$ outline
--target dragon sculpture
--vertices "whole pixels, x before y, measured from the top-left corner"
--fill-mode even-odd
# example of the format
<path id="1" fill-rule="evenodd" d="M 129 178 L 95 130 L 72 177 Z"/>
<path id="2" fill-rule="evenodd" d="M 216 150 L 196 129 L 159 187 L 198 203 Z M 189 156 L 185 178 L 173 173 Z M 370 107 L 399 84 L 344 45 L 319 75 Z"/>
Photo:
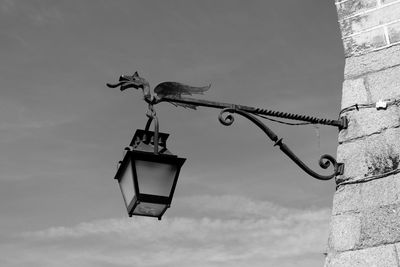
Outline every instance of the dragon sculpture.
<path id="1" fill-rule="evenodd" d="M 119 82 L 115 84 L 107 84 L 107 86 L 111 88 L 115 88 L 120 87 L 120 90 L 123 91 L 129 88 L 142 89 L 144 97 L 147 101 L 153 102 L 157 103 L 158 102 L 165 97 L 175 97 L 179 98 L 183 95 L 202 94 L 211 88 L 211 84 L 207 86 L 201 87 L 196 87 L 190 86 L 176 82 L 163 82 L 159 84 L 154 88 L 153 92 L 151 92 L 149 82 L 144 78 L 139 76 L 138 72 L 136 72 L 131 76 L 127 75 L 123 75 L 119 77 Z M 176 103 L 169 102 L 172 104 L 181 106 L 187 108 L 196 109 L 195 105 Z"/>

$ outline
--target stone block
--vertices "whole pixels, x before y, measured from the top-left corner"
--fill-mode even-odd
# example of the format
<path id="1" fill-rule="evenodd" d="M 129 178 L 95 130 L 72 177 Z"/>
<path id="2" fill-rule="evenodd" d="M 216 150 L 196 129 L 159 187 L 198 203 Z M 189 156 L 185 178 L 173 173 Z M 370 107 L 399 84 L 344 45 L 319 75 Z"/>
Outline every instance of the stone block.
<path id="1" fill-rule="evenodd" d="M 368 247 L 391 243 L 400 242 L 400 205 L 388 205 L 372 209 L 369 209 L 361 213 L 361 231 L 360 242 L 359 246 L 364 247 Z"/>
<path id="2" fill-rule="evenodd" d="M 365 151 L 364 145 L 358 141 L 354 141 L 354 142 L 339 144 L 337 151 L 337 162 L 344 163 L 344 171 L 343 175 L 338 175 L 336 178 L 336 183 L 339 184 L 344 181 L 351 181 L 363 178 L 365 173 L 367 173 L 367 167 L 364 155 Z"/>
<path id="3" fill-rule="evenodd" d="M 377 3 L 377 0 L 350 0 L 342 2 L 336 4 L 339 20 L 341 20 L 345 18 L 360 12 L 376 7 Z"/>
<path id="4" fill-rule="evenodd" d="M 354 56 L 346 58 L 345 65 L 345 72 L 344 70 L 345 79 L 352 79 L 368 73 L 376 72 L 385 69 L 395 66 L 400 64 L 400 45 L 395 45 L 381 50 L 358 56 Z"/>
<path id="5" fill-rule="evenodd" d="M 328 256 L 326 265 L 324 266 L 331 267 L 398 267 L 397 260 L 396 250 L 394 245 L 385 245 L 383 246 L 368 248 L 360 250 L 348 251 Z"/>
<path id="6" fill-rule="evenodd" d="M 375 29 L 355 35 L 348 37 L 344 38 L 343 41 L 345 56 L 347 57 L 364 54 L 379 48 L 387 45 L 384 29 L 383 26 Z"/>
<path id="7" fill-rule="evenodd" d="M 370 181 L 366 183 L 358 184 L 360 185 L 361 201 L 357 204 L 360 206 L 359 209 L 368 210 L 366 209 L 376 208 L 389 205 L 400 205 L 400 172 L 398 174 Z"/>
<path id="8" fill-rule="evenodd" d="M 333 205 L 332 214 L 335 215 L 351 212 L 359 211 L 362 207 L 361 203 L 361 184 L 350 184 L 341 187 L 335 192 L 333 200 Z"/>
<path id="9" fill-rule="evenodd" d="M 363 178 L 367 172 L 368 167 L 365 158 L 365 145 L 360 142 L 356 141 L 357 142 L 345 143 L 339 145 L 337 151 L 337 161 L 344 164 L 344 174 L 336 177 L 336 182 L 339 184 L 344 181 L 352 180 L 350 181 L 358 180 Z"/>
<path id="10" fill-rule="evenodd" d="M 343 143 L 338 146 L 337 155 L 337 161 L 345 164 L 344 170 L 344 174 L 336 178 L 337 182 L 338 183 L 349 180 L 354 181 L 361 180 L 389 172 L 399 168 L 400 148 L 400 128 L 392 128 L 386 130 L 381 133 L 365 137 L 356 141 Z"/>
<path id="11" fill-rule="evenodd" d="M 360 219 L 357 214 L 352 214 L 338 215 L 332 216 L 331 224 L 331 228 L 329 240 L 329 248 L 335 251 L 344 251 L 354 249 L 359 242 L 360 235 L 361 231 L 361 224 Z"/>
<path id="12" fill-rule="evenodd" d="M 367 75 L 366 78 L 367 87 L 370 93 L 372 102 L 376 102 L 382 99 L 400 98 L 400 66 L 397 66 Z"/>
<path id="13" fill-rule="evenodd" d="M 342 36 L 345 37 L 363 31 L 370 29 L 377 26 L 386 24 L 400 19 L 400 3 L 395 3 L 397 4 L 393 4 L 386 6 L 384 6 L 371 12 L 355 16 L 339 21 L 340 26 L 342 31 Z"/>
<path id="14" fill-rule="evenodd" d="M 391 106 L 384 110 L 378 110 L 374 108 L 369 108 L 357 110 L 353 110 L 349 112 L 344 113 L 348 120 L 348 128 L 340 131 L 338 139 L 340 143 L 365 136 L 366 136 L 383 131 L 385 129 L 392 128 L 400 126 L 400 106 Z"/>
<path id="15" fill-rule="evenodd" d="M 364 81 L 363 77 L 358 79 L 352 79 L 346 80 L 343 82 L 342 95 L 342 101 L 341 105 L 342 109 L 343 109 L 352 105 L 357 104 L 361 104 L 368 103 L 368 100 L 367 91 L 365 87 Z"/>
<path id="16" fill-rule="evenodd" d="M 400 22 L 396 22 L 398 23 L 394 23 L 387 26 L 388 27 L 388 31 L 390 43 L 395 43 L 400 42 Z"/>

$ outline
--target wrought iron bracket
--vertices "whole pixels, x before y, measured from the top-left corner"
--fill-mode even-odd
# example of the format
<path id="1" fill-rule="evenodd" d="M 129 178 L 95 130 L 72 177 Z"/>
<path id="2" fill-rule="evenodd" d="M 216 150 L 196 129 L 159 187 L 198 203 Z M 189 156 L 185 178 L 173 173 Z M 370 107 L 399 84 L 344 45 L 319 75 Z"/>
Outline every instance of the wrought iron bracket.
<path id="1" fill-rule="evenodd" d="M 337 120 L 324 119 L 303 115 L 257 108 L 241 105 L 189 98 L 177 97 L 164 97 L 159 99 L 153 98 L 154 99 L 145 98 L 145 100 L 150 106 L 161 102 L 165 102 L 182 104 L 186 104 L 194 106 L 199 106 L 222 109 L 219 115 L 219 121 L 226 126 L 230 126 L 234 120 L 232 113 L 236 113 L 248 119 L 258 126 L 274 143 L 274 146 L 278 146 L 282 152 L 286 155 L 304 171 L 311 176 L 320 180 L 329 180 L 338 175 L 343 175 L 344 171 L 344 163 L 338 163 L 333 156 L 326 154 L 322 155 L 319 160 L 319 166 L 324 169 L 327 169 L 332 164 L 334 172 L 329 175 L 322 175 L 314 171 L 298 158 L 276 134 L 257 118 L 253 115 L 262 115 L 271 116 L 294 120 L 309 122 L 313 124 L 320 124 L 338 127 L 340 130 L 348 128 L 348 121 L 346 116 L 342 116 Z M 222 116 L 227 113 L 231 113 L 224 117 Z"/>
<path id="2" fill-rule="evenodd" d="M 321 156 L 319 162 L 320 168 L 327 169 L 332 163 L 333 169 L 333 173 L 329 175 L 322 175 L 315 172 L 311 169 L 297 157 L 277 135 L 262 122 L 258 119 L 249 113 L 239 109 L 235 108 L 224 108 L 220 113 L 218 118 L 221 123 L 226 126 L 230 126 L 234 122 L 234 118 L 231 113 L 236 113 L 248 119 L 261 129 L 274 143 L 274 146 L 278 146 L 283 153 L 285 154 L 293 161 L 304 171 L 311 176 L 317 179 L 322 180 L 329 180 L 333 178 L 338 175 L 342 175 L 344 171 L 344 163 L 339 163 L 331 156 L 327 154 Z M 228 113 L 226 117 L 223 116 Z"/>
<path id="3" fill-rule="evenodd" d="M 337 127 L 341 130 L 348 128 L 348 120 L 346 116 L 342 116 L 337 120 L 323 119 L 310 116 L 270 110 L 241 105 L 190 98 L 170 96 L 164 96 L 160 97 L 150 94 L 144 94 L 144 99 L 149 105 L 149 111 L 147 115 L 149 119 L 146 125 L 145 132 L 149 129 L 151 122 L 154 121 L 154 154 L 158 154 L 159 136 L 159 126 L 156 114 L 154 110 L 154 105 L 163 102 L 167 102 L 178 105 L 195 108 L 200 106 L 213 108 L 222 109 L 219 115 L 219 120 L 223 125 L 230 126 L 234 120 L 232 113 L 236 113 L 248 119 L 255 124 L 274 142 L 274 146 L 278 146 L 282 152 L 288 156 L 293 161 L 305 172 L 315 178 L 321 180 L 328 180 L 344 173 L 344 164 L 336 162 L 335 158 L 327 154 L 322 155 L 319 161 L 319 166 L 326 170 L 332 163 L 333 169 L 333 173 L 329 175 L 322 175 L 312 170 L 295 155 L 278 136 L 254 115 L 260 115 L 276 117 L 292 120 L 308 122 L 314 124 L 327 125 Z M 114 88 L 121 85 L 121 82 L 114 85 L 107 84 L 108 87 Z M 144 88 L 132 83 L 130 87 L 139 88 Z M 226 117 L 223 116 L 228 113 Z"/>

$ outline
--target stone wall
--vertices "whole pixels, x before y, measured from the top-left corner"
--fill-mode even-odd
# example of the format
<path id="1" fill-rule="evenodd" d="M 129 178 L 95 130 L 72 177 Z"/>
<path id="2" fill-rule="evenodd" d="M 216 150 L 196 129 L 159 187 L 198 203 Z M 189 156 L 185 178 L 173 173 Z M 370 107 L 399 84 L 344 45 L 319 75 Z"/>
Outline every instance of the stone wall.
<path id="1" fill-rule="evenodd" d="M 334 197 L 330 235 L 328 243 L 328 254 L 325 266 L 366 267 L 370 266 L 383 267 L 400 267 L 400 92 L 400 42 L 400 0 L 349 0 L 341 1 L 335 0 L 338 13 L 339 23 L 341 29 L 346 59 L 342 99 L 342 116 L 348 116 L 349 127 L 339 133 L 339 142 L 337 160 L 346 164 L 344 174 L 336 178 L 337 190 Z"/>
<path id="2" fill-rule="evenodd" d="M 396 44 L 400 43 L 400 21 L 399 17 L 400 11 L 400 6 L 397 0 L 345 0 L 341 1 L 337 0 L 335 2 L 338 13 L 339 23 L 341 30 L 346 57 L 362 54 L 377 49 L 381 49 Z"/>

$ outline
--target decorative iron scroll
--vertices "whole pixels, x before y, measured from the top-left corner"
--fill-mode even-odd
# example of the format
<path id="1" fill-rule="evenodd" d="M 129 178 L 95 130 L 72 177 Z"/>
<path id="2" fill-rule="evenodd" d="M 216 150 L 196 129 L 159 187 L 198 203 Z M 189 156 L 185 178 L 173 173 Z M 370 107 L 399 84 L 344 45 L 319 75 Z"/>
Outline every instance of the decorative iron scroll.
<path id="1" fill-rule="evenodd" d="M 280 150 L 284 153 L 291 159 L 303 170 L 308 174 L 317 179 L 322 180 L 329 180 L 333 178 L 338 175 L 342 175 L 344 170 L 344 163 L 339 163 L 331 156 L 327 154 L 321 156 L 319 162 L 319 166 L 324 169 L 326 169 L 332 164 L 334 171 L 331 175 L 322 175 L 317 173 L 312 170 L 297 157 L 282 141 L 279 137 L 262 122 L 258 119 L 249 113 L 236 108 L 224 108 L 220 113 L 218 118 L 221 123 L 226 126 L 230 126 L 234 122 L 234 118 L 232 113 L 236 113 L 248 119 L 258 126 L 273 142 L 275 142 L 274 146 L 279 146 Z"/>

